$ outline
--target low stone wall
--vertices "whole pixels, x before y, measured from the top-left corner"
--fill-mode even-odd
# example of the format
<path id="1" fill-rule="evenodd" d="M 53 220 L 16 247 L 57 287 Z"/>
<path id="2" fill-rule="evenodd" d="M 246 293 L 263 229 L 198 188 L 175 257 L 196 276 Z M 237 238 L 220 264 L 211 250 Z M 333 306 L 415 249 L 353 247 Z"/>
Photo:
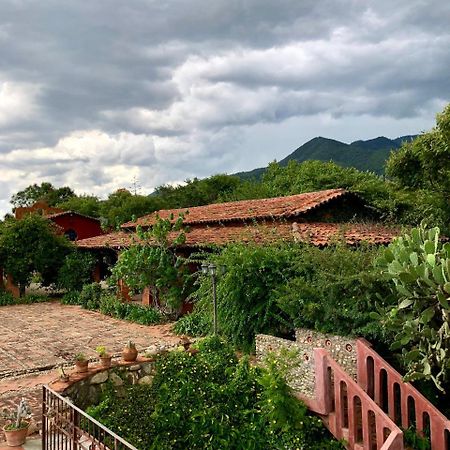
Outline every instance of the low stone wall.
<path id="1" fill-rule="evenodd" d="M 73 372 L 69 374 L 69 380 L 64 382 L 60 380 L 54 382 L 49 386 L 62 395 L 70 398 L 74 404 L 83 409 L 98 403 L 101 394 L 106 388 L 108 384 L 113 384 L 119 391 L 123 385 L 138 384 L 151 384 L 155 371 L 155 360 L 152 358 L 139 357 L 135 362 L 127 363 L 119 360 L 114 362 L 110 368 L 104 368 L 97 366 L 90 367 L 88 372 L 84 373 Z"/>
<path id="2" fill-rule="evenodd" d="M 325 334 L 305 329 L 296 329 L 296 341 L 288 340 L 266 335 L 256 335 L 256 353 L 258 361 L 262 362 L 268 353 L 272 352 L 279 356 L 284 349 L 289 351 L 296 350 L 296 356 L 291 359 L 292 368 L 289 373 L 287 381 L 292 388 L 300 395 L 311 399 L 315 397 L 315 371 L 314 348 L 325 348 L 330 354 L 347 372 L 351 376 L 356 380 L 357 368 L 356 340 L 351 338 Z"/>

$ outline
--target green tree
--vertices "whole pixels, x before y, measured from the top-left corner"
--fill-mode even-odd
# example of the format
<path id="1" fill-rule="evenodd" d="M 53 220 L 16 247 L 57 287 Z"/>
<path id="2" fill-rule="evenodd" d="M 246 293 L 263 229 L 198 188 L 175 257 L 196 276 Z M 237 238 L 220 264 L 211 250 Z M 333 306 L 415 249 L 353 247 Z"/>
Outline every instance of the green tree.
<path id="1" fill-rule="evenodd" d="M 100 214 L 104 221 L 104 225 L 107 227 L 116 227 L 136 217 L 139 217 L 153 212 L 162 208 L 162 202 L 158 197 L 150 196 L 135 195 L 124 189 L 119 189 L 108 196 L 107 200 L 103 201 L 100 208 Z"/>
<path id="2" fill-rule="evenodd" d="M 100 218 L 101 202 L 96 196 L 86 195 L 81 196 L 75 196 L 57 204 L 57 207 L 67 211 L 74 211 L 81 214 L 97 218 Z"/>
<path id="3" fill-rule="evenodd" d="M 153 194 L 162 200 L 165 208 L 177 208 L 198 206 L 218 202 L 220 201 L 221 197 L 225 197 L 231 193 L 241 184 L 241 180 L 237 177 L 223 174 L 218 174 L 201 180 L 195 177 L 193 180 L 186 180 L 186 184 L 178 186 L 164 185 L 158 187 Z"/>
<path id="4" fill-rule="evenodd" d="M 5 221 L 1 229 L 0 240 L 0 261 L 6 272 L 12 275 L 13 279 L 18 285 L 22 295 L 30 282 L 35 271 L 42 276 L 42 284 L 47 286 L 55 282 L 57 277 L 58 269 L 63 263 L 66 254 L 70 251 L 71 245 L 67 239 L 57 233 L 59 232 L 52 223 L 38 215 L 25 216 L 22 220 L 10 219 Z"/>
<path id="5" fill-rule="evenodd" d="M 68 291 L 68 292 L 81 291 L 84 285 L 91 282 L 92 274 L 96 261 L 95 255 L 85 251 L 74 250 L 65 257 L 64 262 L 60 268 L 58 273 L 57 286 Z"/>
<path id="6" fill-rule="evenodd" d="M 180 307 L 183 300 L 188 294 L 187 288 L 188 268 L 185 259 L 176 255 L 175 246 L 184 242 L 185 236 L 182 230 L 182 216 L 173 222 L 168 219 L 158 219 L 151 229 L 147 231 L 137 228 L 137 242 L 121 253 L 117 262 L 112 271 L 111 281 L 115 284 L 121 279 L 134 291 L 141 291 L 147 287 L 153 287 L 157 289 L 155 301 L 163 307 L 167 306 L 175 310 Z"/>
<path id="7" fill-rule="evenodd" d="M 66 186 L 58 188 L 55 188 L 50 182 L 42 182 L 41 185 L 33 184 L 20 191 L 13 195 L 10 202 L 16 207 L 30 206 L 38 201 L 45 201 L 50 206 L 55 206 L 59 203 L 63 202 L 75 196 L 75 194 L 71 188 Z"/>
<path id="8" fill-rule="evenodd" d="M 400 189 L 398 191 L 411 197 L 416 210 L 415 216 L 426 220 L 428 224 L 438 226 L 446 233 L 450 231 L 450 119 L 450 104 L 444 108 L 443 112 L 437 115 L 437 124 L 431 131 L 424 133 L 411 142 L 404 143 L 399 150 L 391 153 L 386 165 L 386 172 Z M 413 222 L 417 225 L 421 220 Z"/>
<path id="9" fill-rule="evenodd" d="M 431 131 L 424 133 L 411 142 L 405 142 L 399 150 L 391 153 L 386 165 L 386 170 L 387 174 L 398 182 L 402 187 L 414 189 L 427 189 L 435 192 L 442 193 L 448 197 L 450 190 L 450 104 L 445 107 L 443 112 L 437 115 L 436 125 Z"/>

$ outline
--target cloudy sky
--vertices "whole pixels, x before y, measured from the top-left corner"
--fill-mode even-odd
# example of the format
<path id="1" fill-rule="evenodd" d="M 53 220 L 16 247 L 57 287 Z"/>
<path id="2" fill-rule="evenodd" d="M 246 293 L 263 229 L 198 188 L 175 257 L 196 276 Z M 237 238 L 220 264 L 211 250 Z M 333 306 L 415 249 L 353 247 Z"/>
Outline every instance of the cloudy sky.
<path id="1" fill-rule="evenodd" d="M 428 130 L 434 123 L 435 115 L 450 99 L 450 3 L 446 0 L 182 0 L 0 0 L 0 214 L 8 211 L 11 194 L 33 182 L 49 181 L 57 185 L 69 185 L 79 193 L 92 193 L 102 196 L 118 188 L 131 186 L 136 177 L 144 193 L 163 183 L 174 183 L 197 176 L 251 169 L 283 157 L 308 140 L 319 135 L 349 142 L 383 135 L 393 137 Z"/>

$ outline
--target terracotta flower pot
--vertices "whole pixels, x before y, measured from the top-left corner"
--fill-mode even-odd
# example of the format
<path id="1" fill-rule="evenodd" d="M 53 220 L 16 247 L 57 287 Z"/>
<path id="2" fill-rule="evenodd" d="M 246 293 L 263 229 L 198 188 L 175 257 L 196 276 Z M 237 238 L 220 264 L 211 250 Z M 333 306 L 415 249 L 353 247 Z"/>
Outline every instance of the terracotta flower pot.
<path id="1" fill-rule="evenodd" d="M 131 362 L 136 360 L 138 353 L 136 348 L 132 347 L 129 347 L 125 346 L 122 352 L 122 357 L 125 362 Z"/>
<path id="2" fill-rule="evenodd" d="M 106 368 L 110 368 L 111 366 L 111 361 L 112 357 L 110 356 L 102 356 L 104 357 L 100 357 L 100 361 L 101 367 Z"/>
<path id="3" fill-rule="evenodd" d="M 87 361 L 76 361 L 75 366 L 76 364 L 76 371 L 80 373 L 84 373 L 88 371 L 88 367 L 89 361 L 85 360 Z"/>
<path id="4" fill-rule="evenodd" d="M 5 430 L 5 428 L 3 428 L 4 433 L 6 438 L 7 445 L 11 447 L 16 447 L 20 446 L 25 443 L 28 432 L 28 424 L 25 428 L 10 430 Z"/>

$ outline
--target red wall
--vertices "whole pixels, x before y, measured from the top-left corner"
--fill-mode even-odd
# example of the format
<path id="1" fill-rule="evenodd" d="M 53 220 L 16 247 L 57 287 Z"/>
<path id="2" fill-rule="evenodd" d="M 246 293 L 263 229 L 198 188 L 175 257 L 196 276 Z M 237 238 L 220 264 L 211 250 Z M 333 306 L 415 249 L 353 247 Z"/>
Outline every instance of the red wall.
<path id="1" fill-rule="evenodd" d="M 70 229 L 74 229 L 77 234 L 77 240 L 79 240 L 103 234 L 99 221 L 86 217 L 80 216 L 76 214 L 66 214 L 66 215 L 55 217 L 51 219 L 54 223 L 63 228 L 64 232 Z"/>

